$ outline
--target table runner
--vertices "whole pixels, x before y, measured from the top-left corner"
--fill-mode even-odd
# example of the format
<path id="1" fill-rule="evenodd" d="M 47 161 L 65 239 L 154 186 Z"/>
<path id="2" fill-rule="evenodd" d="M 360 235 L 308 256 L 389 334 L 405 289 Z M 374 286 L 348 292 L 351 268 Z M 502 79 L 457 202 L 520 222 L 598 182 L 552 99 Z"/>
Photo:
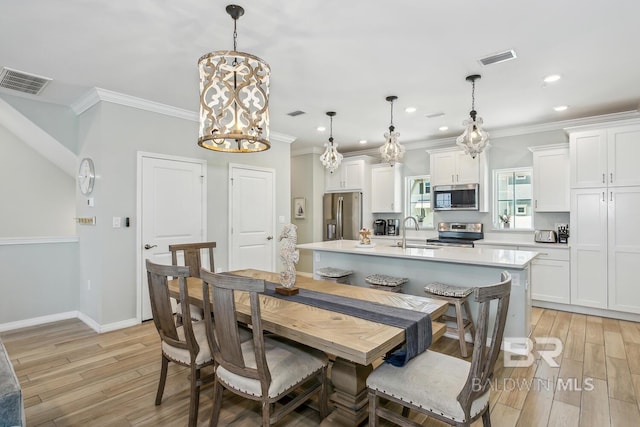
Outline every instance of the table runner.
<path id="1" fill-rule="evenodd" d="M 295 295 L 285 296 L 275 292 L 275 288 L 281 284 L 265 281 L 266 287 L 265 294 L 269 296 L 316 307 L 404 329 L 406 344 L 401 348 L 385 356 L 385 361 L 396 366 L 404 366 L 410 359 L 423 352 L 432 344 L 432 326 L 430 314 L 412 310 L 390 306 L 374 302 L 313 291 L 300 288 L 299 293 Z"/>

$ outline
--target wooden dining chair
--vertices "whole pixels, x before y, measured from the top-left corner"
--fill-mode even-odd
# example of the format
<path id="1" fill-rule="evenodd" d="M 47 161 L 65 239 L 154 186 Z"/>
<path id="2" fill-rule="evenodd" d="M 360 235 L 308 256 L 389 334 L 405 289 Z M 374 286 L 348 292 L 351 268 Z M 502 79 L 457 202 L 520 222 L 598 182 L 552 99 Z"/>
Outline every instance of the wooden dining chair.
<path id="1" fill-rule="evenodd" d="M 217 366 L 215 379 L 214 396 L 210 425 L 217 426 L 222 403 L 224 389 L 249 399 L 260 401 L 262 408 L 262 424 L 267 427 L 278 421 L 312 397 L 317 394 L 320 418 L 326 418 L 328 410 L 327 398 L 328 392 L 328 382 L 327 375 L 328 359 L 326 355 L 319 351 L 274 335 L 264 336 L 262 325 L 259 294 L 265 291 L 265 280 L 237 276 L 214 274 L 202 268 L 204 310 L 209 342 Z M 236 313 L 234 291 L 243 291 L 248 293 L 251 310 L 252 341 L 241 342 Z M 295 390 L 297 394 L 284 404 L 278 401 Z M 215 313 L 215 322 L 212 322 L 211 312 Z"/>
<path id="2" fill-rule="evenodd" d="M 200 277 L 200 270 L 202 267 L 202 251 L 205 250 L 208 258 L 210 271 L 215 271 L 214 260 L 214 250 L 216 247 L 216 242 L 198 242 L 196 243 L 176 244 L 168 246 L 171 256 L 173 265 L 178 265 L 178 257 L 179 253 L 183 253 L 184 265 L 190 268 L 190 277 Z M 198 321 L 203 319 L 203 313 L 202 309 L 194 305 L 190 306 L 192 319 Z M 182 323 L 182 314 L 179 303 L 178 305 L 176 315 L 178 319 L 178 324 Z"/>
<path id="3" fill-rule="evenodd" d="M 160 378 L 155 401 L 155 405 L 160 405 L 166 380 L 169 361 L 190 368 L 190 383 L 189 427 L 196 426 L 198 413 L 200 387 L 205 383 L 212 381 L 214 377 L 213 373 L 205 377 L 201 377 L 201 369 L 214 364 L 207 338 L 206 328 L 204 322 L 192 322 L 190 314 L 190 304 L 184 303 L 189 300 L 186 278 L 190 275 L 190 267 L 180 266 L 157 265 L 146 259 L 146 266 L 153 319 L 161 340 L 162 361 Z M 179 281 L 180 298 L 184 315 L 182 324 L 177 326 L 172 312 L 168 284 L 169 276 Z"/>
<path id="4" fill-rule="evenodd" d="M 397 367 L 384 363 L 371 373 L 367 379 L 369 402 L 369 426 L 377 426 L 379 417 L 404 427 L 421 425 L 408 418 L 409 410 L 415 410 L 454 426 L 468 426 L 481 416 L 484 426 L 491 426 L 489 409 L 490 383 L 502 341 L 509 303 L 511 284 L 511 275 L 507 272 L 502 272 L 500 283 L 474 288 L 473 294 L 475 301 L 479 303 L 474 346 L 471 362 L 429 350 L 412 359 L 404 367 Z M 492 301 L 497 301 L 497 311 L 491 334 L 489 346 L 487 346 L 490 306 Z M 403 408 L 402 415 L 380 406 L 380 397 L 400 404 Z"/>

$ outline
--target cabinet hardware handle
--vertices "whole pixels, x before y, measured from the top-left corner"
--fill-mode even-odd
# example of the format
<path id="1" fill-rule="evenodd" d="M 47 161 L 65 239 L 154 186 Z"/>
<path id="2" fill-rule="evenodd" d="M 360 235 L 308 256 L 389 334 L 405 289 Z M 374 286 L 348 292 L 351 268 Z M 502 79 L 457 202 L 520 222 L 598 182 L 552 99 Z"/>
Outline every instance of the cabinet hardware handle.
<path id="1" fill-rule="evenodd" d="M 538 205 L 538 201 L 536 198 L 535 203 L 535 207 L 537 210 Z"/>
<path id="2" fill-rule="evenodd" d="M 613 201 L 613 193 L 611 190 L 610 195 L 610 201 Z"/>
<path id="3" fill-rule="evenodd" d="M 610 183 L 613 183 L 613 173 L 610 173 Z"/>
<path id="4" fill-rule="evenodd" d="M 606 183 L 605 175 L 603 172 L 602 177 L 602 182 L 603 184 Z"/>
<path id="5" fill-rule="evenodd" d="M 268 240 L 272 240 L 273 238 L 273 236 L 267 236 L 266 240 L 267 239 Z"/>
<path id="6" fill-rule="evenodd" d="M 602 192 L 602 202 L 606 201 L 605 200 L 605 192 Z"/>
<path id="7" fill-rule="evenodd" d="M 452 176 L 452 183 L 455 183 L 455 179 L 453 173 Z"/>
<path id="8" fill-rule="evenodd" d="M 157 245 L 153 245 L 145 244 L 144 249 L 147 250 L 151 249 L 152 248 L 157 247 Z"/>
<path id="9" fill-rule="evenodd" d="M 456 174 L 456 182 L 459 182 L 459 176 L 460 175 Z"/>

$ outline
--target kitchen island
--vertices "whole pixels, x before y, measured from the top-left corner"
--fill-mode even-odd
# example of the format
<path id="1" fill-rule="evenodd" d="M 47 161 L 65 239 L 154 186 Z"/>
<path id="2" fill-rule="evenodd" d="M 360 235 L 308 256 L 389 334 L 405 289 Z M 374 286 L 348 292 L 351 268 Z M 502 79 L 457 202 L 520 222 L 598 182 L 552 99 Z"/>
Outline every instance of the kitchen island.
<path id="1" fill-rule="evenodd" d="M 434 282 L 474 287 L 498 283 L 501 271 L 508 271 L 512 277 L 512 288 L 507 321 L 504 337 L 526 337 L 530 335 L 530 313 L 531 309 L 530 276 L 530 263 L 538 254 L 538 252 L 502 249 L 449 247 L 431 246 L 401 248 L 392 244 L 377 244 L 362 248 L 358 241 L 348 240 L 339 240 L 296 245 L 300 250 L 313 250 L 313 263 L 314 277 L 319 278 L 314 272 L 321 268 L 330 267 L 354 271 L 350 278 L 350 284 L 358 286 L 368 286 L 364 279 L 367 275 L 378 274 L 408 278 L 409 282 L 404 285 L 402 292 L 415 295 L 424 296 L 424 285 Z M 478 305 L 470 298 L 472 311 L 475 317 Z"/>

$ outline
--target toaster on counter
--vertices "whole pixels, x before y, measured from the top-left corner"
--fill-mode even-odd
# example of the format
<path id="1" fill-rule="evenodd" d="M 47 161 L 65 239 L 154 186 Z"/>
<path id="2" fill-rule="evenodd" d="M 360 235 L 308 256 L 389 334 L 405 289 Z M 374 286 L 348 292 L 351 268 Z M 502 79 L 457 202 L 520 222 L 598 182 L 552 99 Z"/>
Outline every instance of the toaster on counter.
<path id="1" fill-rule="evenodd" d="M 557 241 L 557 233 L 553 230 L 536 230 L 535 233 L 534 238 L 535 242 L 544 243 L 556 243 Z"/>

